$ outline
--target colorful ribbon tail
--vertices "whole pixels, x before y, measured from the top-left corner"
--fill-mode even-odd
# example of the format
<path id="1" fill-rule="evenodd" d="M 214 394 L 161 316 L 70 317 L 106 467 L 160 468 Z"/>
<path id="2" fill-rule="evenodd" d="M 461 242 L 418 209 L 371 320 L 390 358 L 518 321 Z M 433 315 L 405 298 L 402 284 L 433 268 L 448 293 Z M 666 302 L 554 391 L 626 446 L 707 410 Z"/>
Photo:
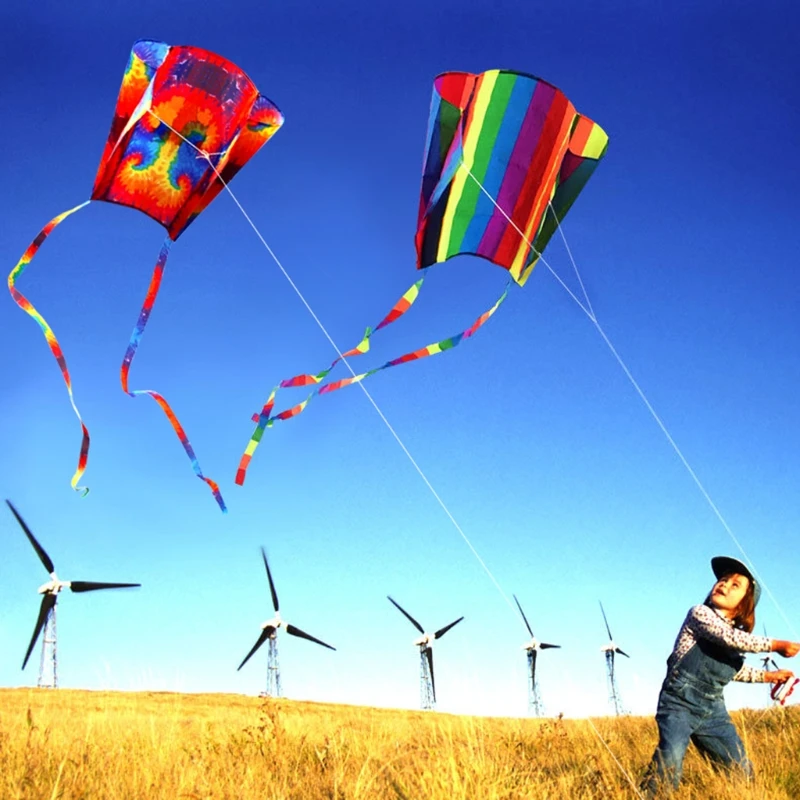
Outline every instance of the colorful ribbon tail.
<path id="1" fill-rule="evenodd" d="M 171 240 L 167 238 L 161 248 L 138 320 L 131 336 L 121 367 L 121 382 L 123 391 L 130 396 L 149 395 L 161 407 L 174 430 L 191 462 L 195 474 L 209 486 L 221 510 L 226 514 L 227 510 L 217 483 L 204 476 L 198 460 L 184 429 L 165 398 L 154 390 L 130 390 L 128 384 L 128 376 L 131 365 L 157 296 L 171 245 Z"/>
<path id="2" fill-rule="evenodd" d="M 21 276 L 51 232 L 68 216 L 88 205 L 90 201 L 85 202 L 55 217 L 45 226 L 27 249 L 8 277 L 9 291 L 15 303 L 34 319 L 43 331 L 47 343 L 61 370 L 67 389 L 72 407 L 80 423 L 82 434 L 82 439 L 77 468 L 71 480 L 71 487 L 84 497 L 90 489 L 78 485 L 87 465 L 90 442 L 89 432 L 82 419 L 74 399 L 71 380 L 66 361 L 59 343 L 51 327 L 21 292 L 15 286 L 17 279 Z"/>
<path id="3" fill-rule="evenodd" d="M 258 417 L 253 416 L 257 425 L 239 465 L 235 482 L 241 486 L 244 482 L 246 470 L 266 428 L 271 426 L 277 421 L 282 421 L 294 418 L 303 412 L 311 400 L 316 396 L 330 393 L 361 382 L 379 372 L 395 366 L 439 354 L 456 347 L 464 340 L 470 338 L 491 318 L 506 298 L 512 282 L 509 281 L 501 295 L 492 307 L 478 317 L 467 329 L 456 335 L 405 354 L 371 370 L 329 383 L 317 388 L 301 403 L 270 416 L 275 397 L 274 390 Z"/>
<path id="4" fill-rule="evenodd" d="M 261 440 L 265 427 L 271 427 L 273 421 L 270 416 L 278 389 L 315 385 L 319 385 L 341 360 L 364 354 L 369 351 L 371 336 L 403 316 L 411 307 L 418 297 L 425 275 L 423 274 L 395 303 L 390 311 L 375 328 L 368 328 L 358 345 L 339 356 L 325 369 L 316 374 L 304 373 L 282 381 L 272 392 L 260 413 L 253 414 L 251 418 L 257 426 L 240 460 L 235 480 L 236 485 L 243 485 L 252 456 Z M 286 419 L 301 413 L 308 402 L 317 392 L 312 392 L 304 402 L 282 413 L 281 419 Z"/>

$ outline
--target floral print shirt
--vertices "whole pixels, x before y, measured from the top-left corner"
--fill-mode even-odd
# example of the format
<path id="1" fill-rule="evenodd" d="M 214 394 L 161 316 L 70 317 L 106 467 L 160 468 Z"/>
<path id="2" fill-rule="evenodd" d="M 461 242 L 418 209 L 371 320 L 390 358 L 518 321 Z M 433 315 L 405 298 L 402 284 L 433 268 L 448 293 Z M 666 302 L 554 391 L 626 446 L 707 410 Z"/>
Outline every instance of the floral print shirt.
<path id="1" fill-rule="evenodd" d="M 771 652 L 772 640 L 735 628 L 732 621 L 722 615 L 717 609 L 704 605 L 697 605 L 691 608 L 680 630 L 672 652 L 667 661 L 669 670 L 676 665 L 699 639 L 704 639 L 713 643 L 744 653 Z M 732 680 L 746 682 L 765 682 L 765 670 L 752 667 L 744 664 Z"/>

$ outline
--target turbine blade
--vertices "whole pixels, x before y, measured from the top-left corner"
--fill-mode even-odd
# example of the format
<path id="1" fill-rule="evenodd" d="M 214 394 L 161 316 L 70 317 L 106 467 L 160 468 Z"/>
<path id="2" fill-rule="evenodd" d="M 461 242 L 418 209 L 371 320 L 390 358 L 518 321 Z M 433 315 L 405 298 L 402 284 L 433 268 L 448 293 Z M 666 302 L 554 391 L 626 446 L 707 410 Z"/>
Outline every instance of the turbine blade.
<path id="1" fill-rule="evenodd" d="M 554 649 L 552 648 L 560 649 L 561 647 L 560 645 L 545 643 L 541 643 L 539 646 L 541 650 L 548 649 Z"/>
<path id="2" fill-rule="evenodd" d="M 630 656 L 619 648 L 617 648 L 619 647 L 615 648 L 615 652 L 626 657 L 630 658 Z"/>
<path id="3" fill-rule="evenodd" d="M 612 641 L 613 639 L 607 619 L 605 613 L 604 609 L 600 601 L 600 606 L 603 617 L 609 638 L 609 641 Z"/>
<path id="4" fill-rule="evenodd" d="M 528 651 L 529 657 L 530 670 L 532 685 L 535 686 L 535 680 L 536 660 L 537 654 L 535 650 L 530 650 L 532 651 Z"/>
<path id="5" fill-rule="evenodd" d="M 440 629 L 434 634 L 434 639 L 437 639 L 441 637 L 448 631 L 457 624 L 465 618 L 463 616 Z"/>
<path id="6" fill-rule="evenodd" d="M 264 548 L 261 548 L 262 555 L 268 578 L 273 606 L 276 613 L 279 611 L 279 603 L 274 584 Z"/>
<path id="7" fill-rule="evenodd" d="M 22 670 L 24 670 L 38 638 L 48 618 L 56 603 L 56 595 L 48 593 L 43 596 L 34 632 L 27 650 L 22 666 Z"/>
<path id="8" fill-rule="evenodd" d="M 245 664 L 258 649 L 259 649 L 275 630 L 274 626 L 268 626 L 267 628 L 263 629 L 261 634 L 255 644 L 241 663 L 237 669 L 237 671 L 242 669 Z"/>
<path id="9" fill-rule="evenodd" d="M 513 596 L 524 622 L 531 637 L 534 638 L 533 632 L 518 600 L 515 594 L 511 596 Z"/>
<path id="10" fill-rule="evenodd" d="M 421 625 L 407 612 L 394 600 L 388 595 L 387 598 L 400 612 L 404 614 L 409 621 L 416 627 L 418 631 L 424 635 L 425 632 Z"/>
<path id="11" fill-rule="evenodd" d="M 425 647 L 425 653 L 428 664 L 431 681 L 432 694 L 434 703 L 436 702 L 436 696 L 433 659 L 433 652 L 431 647 Z"/>
<path id="12" fill-rule="evenodd" d="M 116 583 L 98 582 L 76 581 L 71 581 L 70 584 L 71 591 L 78 593 L 105 589 L 128 588 L 133 588 L 140 587 L 142 584 L 134 583 Z"/>
<path id="13" fill-rule="evenodd" d="M 331 646 L 320 640 L 306 633 L 295 626 L 287 623 L 286 630 L 288 634 L 314 642 L 331 650 L 335 650 L 336 648 Z"/>
<path id="14" fill-rule="evenodd" d="M 48 555 L 36 539 L 19 513 L 8 498 L 6 502 L 19 523 L 37 554 L 41 562 L 49 574 L 55 571 L 53 563 Z"/>

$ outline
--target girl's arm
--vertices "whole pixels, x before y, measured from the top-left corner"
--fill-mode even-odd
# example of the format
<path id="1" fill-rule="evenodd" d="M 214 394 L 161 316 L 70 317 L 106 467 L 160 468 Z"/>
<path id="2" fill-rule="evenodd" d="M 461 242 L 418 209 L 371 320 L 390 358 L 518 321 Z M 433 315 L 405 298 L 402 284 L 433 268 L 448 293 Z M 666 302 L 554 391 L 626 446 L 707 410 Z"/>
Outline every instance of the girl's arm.
<path id="1" fill-rule="evenodd" d="M 764 681 L 772 683 L 783 683 L 795 677 L 794 674 L 791 670 L 778 670 L 776 671 L 766 671 Z"/>
<path id="2" fill-rule="evenodd" d="M 745 663 L 733 678 L 734 681 L 751 683 L 774 682 L 768 677 L 776 673 L 771 673 L 763 669 L 755 668 L 746 664 Z"/>
<path id="3" fill-rule="evenodd" d="M 734 681 L 749 682 L 783 683 L 794 677 L 794 673 L 789 670 L 782 670 L 768 671 L 751 667 L 745 664 L 733 678 Z"/>
<path id="4" fill-rule="evenodd" d="M 772 651 L 777 652 L 786 658 L 793 657 L 800 651 L 800 643 L 783 640 L 772 640 Z"/>
<path id="5" fill-rule="evenodd" d="M 730 648 L 740 652 L 748 652 L 752 653 L 769 652 L 773 650 L 773 641 L 766 637 L 757 635 L 735 628 L 708 606 L 699 605 L 692 608 L 689 613 L 686 621 L 697 639 L 701 638 Z"/>

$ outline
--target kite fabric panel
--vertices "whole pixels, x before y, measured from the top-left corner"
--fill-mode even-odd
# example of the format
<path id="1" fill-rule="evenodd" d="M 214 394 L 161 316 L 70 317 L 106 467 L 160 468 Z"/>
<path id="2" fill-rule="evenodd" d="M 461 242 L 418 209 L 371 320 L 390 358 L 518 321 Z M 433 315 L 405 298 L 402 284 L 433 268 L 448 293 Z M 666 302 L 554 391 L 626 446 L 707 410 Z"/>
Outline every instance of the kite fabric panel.
<path id="1" fill-rule="evenodd" d="M 463 253 L 480 256 L 508 270 L 518 284 L 523 285 L 552 235 L 606 152 L 608 137 L 598 124 L 579 114 L 563 93 L 553 85 L 530 75 L 500 69 L 478 74 L 448 71 L 435 79 L 426 143 L 416 239 L 417 267 L 421 269 Z"/>
<path id="2" fill-rule="evenodd" d="M 162 407 L 193 465 L 194 472 L 208 484 L 223 512 L 226 508 L 216 483 L 203 475 L 186 433 L 164 397 L 152 390 L 129 390 L 128 373 L 141 336 L 152 311 L 169 252 L 169 247 L 283 124 L 283 115 L 269 99 L 260 94 L 250 78 L 232 62 L 201 48 L 169 45 L 159 41 L 141 40 L 134 44 L 122 81 L 110 130 L 90 198 L 126 206 L 147 214 L 165 228 L 168 234 L 158 258 L 146 297 L 123 360 L 121 378 L 123 390 L 131 396 L 147 393 Z M 64 356 L 51 328 L 27 299 L 14 286 L 53 227 L 88 202 L 54 218 L 39 234 L 7 279 L 13 299 L 42 326 L 48 343 L 61 368 L 75 413 L 81 422 L 83 437 L 78 467 L 71 483 L 77 489 L 88 459 L 89 435 L 73 399 L 71 381 Z"/>
<path id="3" fill-rule="evenodd" d="M 461 72 L 448 72 L 435 78 L 426 141 L 416 241 L 417 267 L 422 269 L 460 254 L 478 255 L 506 269 L 518 284 L 523 285 L 553 233 L 605 153 L 608 137 L 596 123 L 578 114 L 563 93 L 549 83 L 519 72 L 495 70 L 478 75 Z M 320 373 L 303 373 L 280 382 L 270 394 L 260 413 L 251 418 L 257 425 L 242 456 L 235 481 L 242 486 L 252 457 L 266 429 L 278 421 L 292 419 L 304 411 L 310 399 L 360 382 L 384 369 L 449 350 L 468 338 L 488 321 L 506 298 L 508 286 L 497 302 L 462 333 L 400 356 L 376 368 L 319 386 L 341 359 L 368 352 L 371 328 L 358 346 L 343 354 Z M 312 385 L 318 387 L 299 403 L 278 413 L 273 413 L 278 389 Z M 416 299 L 422 284 L 421 279 L 406 292 L 375 331 L 405 314 Z"/>

